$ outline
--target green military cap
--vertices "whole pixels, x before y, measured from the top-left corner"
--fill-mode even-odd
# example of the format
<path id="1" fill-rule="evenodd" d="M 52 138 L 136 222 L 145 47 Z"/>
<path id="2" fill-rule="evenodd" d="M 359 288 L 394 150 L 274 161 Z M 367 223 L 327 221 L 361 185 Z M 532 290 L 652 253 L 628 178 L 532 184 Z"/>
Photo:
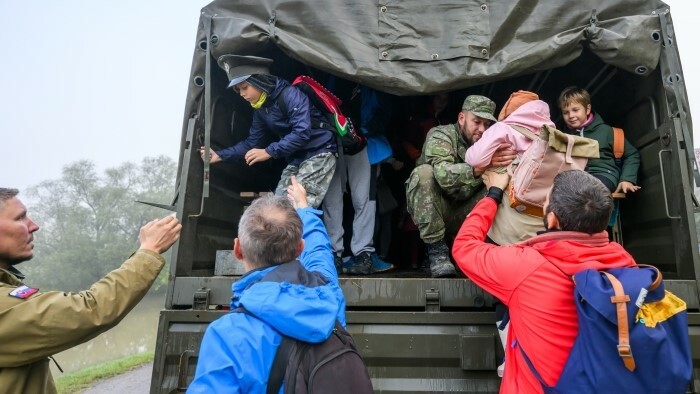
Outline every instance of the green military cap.
<path id="1" fill-rule="evenodd" d="M 221 55 L 217 62 L 220 67 L 225 70 L 230 81 L 228 88 L 230 88 L 246 80 L 253 74 L 270 74 L 269 69 L 274 60 L 271 59 L 253 56 L 227 55 Z"/>
<path id="2" fill-rule="evenodd" d="M 469 95 L 465 100 L 461 109 L 471 112 L 476 116 L 481 118 L 490 120 L 496 122 L 497 120 L 494 116 L 496 105 L 493 101 L 488 98 L 484 96 L 476 95 Z"/>

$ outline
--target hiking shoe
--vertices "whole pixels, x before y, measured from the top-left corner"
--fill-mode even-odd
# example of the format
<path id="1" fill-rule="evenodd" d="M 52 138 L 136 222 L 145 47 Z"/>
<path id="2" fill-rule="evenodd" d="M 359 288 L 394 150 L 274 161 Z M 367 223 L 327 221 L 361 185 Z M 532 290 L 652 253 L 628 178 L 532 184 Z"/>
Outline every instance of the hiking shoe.
<path id="1" fill-rule="evenodd" d="M 430 273 L 433 278 L 452 277 L 456 276 L 456 270 L 449 257 L 449 249 L 443 239 L 435 243 L 430 244 L 426 244 L 427 253 L 430 264 Z"/>
<path id="2" fill-rule="evenodd" d="M 372 265 L 372 260 L 370 254 L 367 252 L 363 252 L 358 255 L 354 257 L 352 264 L 347 268 L 347 275 L 368 275 L 371 273 Z"/>
<path id="3" fill-rule="evenodd" d="M 394 269 L 395 267 L 394 265 L 383 260 L 375 253 L 371 254 L 371 259 L 372 263 L 371 268 L 372 273 L 379 273 L 388 271 Z"/>
<path id="4" fill-rule="evenodd" d="M 343 274 L 343 264 L 342 257 L 339 255 L 334 255 L 334 265 L 337 272 L 338 277 L 339 276 L 342 274 Z"/>

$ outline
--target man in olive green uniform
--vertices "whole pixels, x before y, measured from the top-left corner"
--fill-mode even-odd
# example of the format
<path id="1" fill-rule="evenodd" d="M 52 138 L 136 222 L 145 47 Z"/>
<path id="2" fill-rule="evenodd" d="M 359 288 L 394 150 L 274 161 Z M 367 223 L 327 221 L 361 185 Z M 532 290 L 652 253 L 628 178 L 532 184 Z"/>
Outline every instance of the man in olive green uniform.
<path id="1" fill-rule="evenodd" d="M 455 124 L 438 126 L 429 131 L 420 157 L 417 161 L 417 167 L 413 170 L 406 183 L 407 208 L 419 230 L 421 238 L 426 244 L 432 277 L 448 277 L 455 276 L 456 270 L 449 257 L 449 249 L 445 241 L 445 232 L 456 233 L 465 218 L 478 199 L 484 196 L 482 182 L 480 177 L 485 169 L 473 168 L 464 162 L 466 150 L 474 143 L 479 140 L 488 127 L 496 120 L 494 116 L 495 102 L 483 96 L 472 95 L 466 98 Z M 491 165 L 496 166 L 508 165 L 515 157 L 515 152 L 503 145 L 494 156 Z"/>
<path id="2" fill-rule="evenodd" d="M 164 260 L 160 255 L 178 239 L 181 226 L 174 216 L 152 221 L 141 228 L 139 237 L 142 246 L 123 265 L 92 285 L 90 289 L 76 293 L 67 293 L 54 291 L 42 292 L 23 283 L 24 277 L 14 266 L 33 257 L 33 235 L 39 228 L 27 215 L 26 208 L 16 196 L 18 191 L 14 189 L 0 188 L 0 392 L 5 394 L 22 393 L 57 393 L 49 368 L 49 356 L 91 339 L 115 325 L 143 298 L 164 265 Z"/>

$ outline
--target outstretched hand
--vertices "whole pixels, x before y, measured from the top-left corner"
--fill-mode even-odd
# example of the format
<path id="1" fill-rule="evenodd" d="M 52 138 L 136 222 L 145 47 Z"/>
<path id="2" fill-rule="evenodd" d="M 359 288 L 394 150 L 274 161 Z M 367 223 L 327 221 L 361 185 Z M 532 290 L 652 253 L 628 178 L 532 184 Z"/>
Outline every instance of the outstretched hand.
<path id="1" fill-rule="evenodd" d="M 291 201 L 293 205 L 296 209 L 308 207 L 307 194 L 305 189 L 302 184 L 298 182 L 295 176 L 291 176 L 291 184 L 287 187 L 288 197 Z"/>
<path id="2" fill-rule="evenodd" d="M 168 216 L 164 218 L 153 220 L 145 225 L 140 229 L 139 238 L 141 244 L 140 249 L 149 250 L 160 254 L 166 251 L 178 240 L 182 226 L 176 218 L 172 216 Z"/>
<path id="3" fill-rule="evenodd" d="M 493 169 L 488 169 L 482 174 L 482 179 L 487 188 L 496 187 L 504 191 L 506 190 L 510 181 L 510 175 L 505 171 L 500 173 L 492 170 Z"/>
<path id="4" fill-rule="evenodd" d="M 637 186 L 630 182 L 626 181 L 621 181 L 618 185 L 614 193 L 620 193 L 635 192 L 641 189 L 641 187 Z"/>

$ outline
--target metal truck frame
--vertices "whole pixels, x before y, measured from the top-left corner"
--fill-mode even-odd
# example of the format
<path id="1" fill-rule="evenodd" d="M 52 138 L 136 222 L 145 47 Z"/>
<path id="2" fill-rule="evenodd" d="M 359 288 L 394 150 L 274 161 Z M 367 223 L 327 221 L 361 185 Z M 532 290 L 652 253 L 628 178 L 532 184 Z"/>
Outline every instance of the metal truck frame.
<path id="1" fill-rule="evenodd" d="M 183 392 L 194 375 L 200 342 L 208 324 L 228 311 L 232 283 L 240 272 L 225 272 L 221 267 L 236 235 L 239 216 L 255 193 L 273 190 L 282 166 L 271 161 L 251 167 L 235 164 L 211 166 L 200 159 L 197 148 L 226 147 L 246 137 L 252 111 L 227 86 L 226 74 L 216 64 L 217 57 L 227 53 L 273 57 L 272 72 L 289 80 L 299 74 L 332 75 L 402 97 L 449 91 L 461 94 L 485 94 L 501 105 L 514 89 L 535 90 L 556 115 L 556 97 L 563 88 L 572 84 L 587 88 L 593 96 L 593 106 L 611 124 L 622 127 L 641 155 L 639 182 L 644 189 L 622 202 L 616 236 L 639 263 L 652 264 L 662 269 L 668 288 L 688 303 L 689 331 L 695 363 L 700 359 L 700 263 L 694 217 L 698 204 L 693 194 L 693 173 L 697 171 L 693 153 L 692 127 L 684 81 L 669 7 L 660 1 L 638 0 L 622 2 L 609 0 L 571 3 L 554 0 L 435 1 L 428 4 L 418 0 L 385 1 L 355 0 L 242 0 L 216 1 L 201 10 L 183 122 L 178 177 L 173 206 L 184 228 L 173 250 L 166 304 L 160 318 L 151 393 Z M 495 370 L 502 356 L 490 296 L 466 278 L 442 279 L 380 275 L 340 278 L 347 301 L 347 324 L 368 366 L 376 392 L 497 392 L 500 384 Z M 688 390 L 699 392 L 698 380 Z"/>

